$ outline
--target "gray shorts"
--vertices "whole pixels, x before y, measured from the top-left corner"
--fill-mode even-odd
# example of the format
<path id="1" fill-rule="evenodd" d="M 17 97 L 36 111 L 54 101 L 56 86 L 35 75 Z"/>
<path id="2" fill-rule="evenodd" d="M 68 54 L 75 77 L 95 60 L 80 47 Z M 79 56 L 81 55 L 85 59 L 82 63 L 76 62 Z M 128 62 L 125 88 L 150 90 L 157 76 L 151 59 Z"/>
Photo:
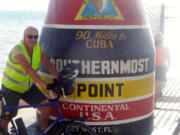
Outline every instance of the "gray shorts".
<path id="1" fill-rule="evenodd" d="M 18 106 L 19 104 L 19 100 L 22 99 L 26 102 L 31 105 L 33 104 L 37 104 L 41 102 L 42 101 L 48 100 L 47 99 L 47 97 L 42 93 L 41 92 L 35 85 L 32 85 L 32 86 L 29 91 L 28 91 L 24 93 L 19 93 L 11 90 L 7 88 L 3 85 L 2 85 L 1 89 L 4 91 L 3 94 L 5 98 L 7 106 Z M 17 114 L 17 109 L 14 109 L 10 110 L 10 117 L 15 117 Z M 2 101 L 1 110 L 1 115 L 4 110 L 5 108 L 5 106 Z"/>

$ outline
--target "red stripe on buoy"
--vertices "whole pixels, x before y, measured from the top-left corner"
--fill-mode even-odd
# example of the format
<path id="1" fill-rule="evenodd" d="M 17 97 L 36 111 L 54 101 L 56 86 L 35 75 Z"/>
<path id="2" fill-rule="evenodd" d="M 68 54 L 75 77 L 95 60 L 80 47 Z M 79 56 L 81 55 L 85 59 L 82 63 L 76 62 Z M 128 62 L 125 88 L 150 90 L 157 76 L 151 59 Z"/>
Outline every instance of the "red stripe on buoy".
<path id="1" fill-rule="evenodd" d="M 122 15 L 124 19 L 125 20 L 114 20 L 108 19 L 110 20 L 105 19 L 83 20 L 75 20 L 75 18 L 80 11 L 82 9 L 83 12 L 84 10 L 82 7 L 82 6 L 85 2 L 85 0 L 52 0 L 50 3 L 49 9 L 45 23 L 48 24 L 56 24 L 75 25 L 120 25 L 143 25 L 147 24 L 146 20 L 145 19 L 145 14 L 139 0 L 114 0 L 114 8 L 117 7 L 117 9 Z"/>
<path id="2" fill-rule="evenodd" d="M 144 99 L 136 101 L 127 102 L 121 103 L 116 103 L 110 104 L 112 103 L 106 104 L 88 104 L 82 103 L 64 102 L 59 102 L 59 104 L 61 108 L 63 116 L 67 118 L 71 117 L 72 115 L 80 117 L 81 116 L 88 116 L 88 118 L 87 122 L 100 122 L 117 121 L 129 119 L 132 119 L 147 115 L 153 111 L 153 98 L 151 95 L 151 97 Z M 53 117 L 57 117 L 57 114 L 55 109 L 52 109 L 51 114 Z"/>

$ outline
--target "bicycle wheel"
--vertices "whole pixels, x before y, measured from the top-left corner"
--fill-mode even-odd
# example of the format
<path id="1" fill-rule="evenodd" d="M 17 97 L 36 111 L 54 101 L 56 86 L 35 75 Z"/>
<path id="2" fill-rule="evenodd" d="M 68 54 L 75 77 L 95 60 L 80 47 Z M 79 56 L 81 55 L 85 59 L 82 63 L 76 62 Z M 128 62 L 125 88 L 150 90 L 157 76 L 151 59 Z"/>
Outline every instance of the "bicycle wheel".
<path id="1" fill-rule="evenodd" d="M 17 128 L 19 135 L 28 135 L 26 128 L 22 119 L 23 118 L 19 118 L 15 120 L 17 127 Z"/>
<path id="2" fill-rule="evenodd" d="M 0 126 L 0 135 L 10 135 L 5 129 Z"/>
<path id="3" fill-rule="evenodd" d="M 68 121 L 64 121 L 64 125 L 65 127 L 64 129 L 62 128 L 60 123 L 57 123 L 53 128 L 51 133 L 54 135 L 96 135 L 95 131 L 93 131 L 93 129 L 89 126 L 80 122 L 74 122 Z"/>

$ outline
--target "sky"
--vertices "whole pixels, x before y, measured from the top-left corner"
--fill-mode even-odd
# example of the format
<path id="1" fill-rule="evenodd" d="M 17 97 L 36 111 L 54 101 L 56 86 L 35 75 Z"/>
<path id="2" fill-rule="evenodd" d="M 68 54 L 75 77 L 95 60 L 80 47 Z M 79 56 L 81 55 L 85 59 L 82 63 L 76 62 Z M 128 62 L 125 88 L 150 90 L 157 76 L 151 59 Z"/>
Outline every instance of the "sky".
<path id="1" fill-rule="evenodd" d="M 41 10 L 46 11 L 48 9 L 48 5 L 50 0 L 0 0 L 0 10 Z M 169 5 L 178 5 L 178 7 L 180 3 L 179 0 L 143 0 L 141 1 L 152 3 L 150 4 L 155 3 L 157 3 L 159 1 L 166 3 Z"/>
<path id="2" fill-rule="evenodd" d="M 0 10 L 41 10 L 46 11 L 48 7 L 49 1 L 50 0 L 0 0 Z"/>

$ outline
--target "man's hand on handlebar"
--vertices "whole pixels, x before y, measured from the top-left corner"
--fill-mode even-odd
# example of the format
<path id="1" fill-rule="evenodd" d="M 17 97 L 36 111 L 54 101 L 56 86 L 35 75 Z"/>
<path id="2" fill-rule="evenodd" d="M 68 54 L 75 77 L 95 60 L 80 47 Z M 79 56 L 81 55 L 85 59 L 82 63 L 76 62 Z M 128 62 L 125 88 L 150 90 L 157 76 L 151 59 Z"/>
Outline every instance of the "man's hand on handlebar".
<path id="1" fill-rule="evenodd" d="M 47 90 L 51 90 L 56 91 L 58 88 L 58 83 L 57 79 L 53 79 L 53 82 L 47 85 Z"/>

